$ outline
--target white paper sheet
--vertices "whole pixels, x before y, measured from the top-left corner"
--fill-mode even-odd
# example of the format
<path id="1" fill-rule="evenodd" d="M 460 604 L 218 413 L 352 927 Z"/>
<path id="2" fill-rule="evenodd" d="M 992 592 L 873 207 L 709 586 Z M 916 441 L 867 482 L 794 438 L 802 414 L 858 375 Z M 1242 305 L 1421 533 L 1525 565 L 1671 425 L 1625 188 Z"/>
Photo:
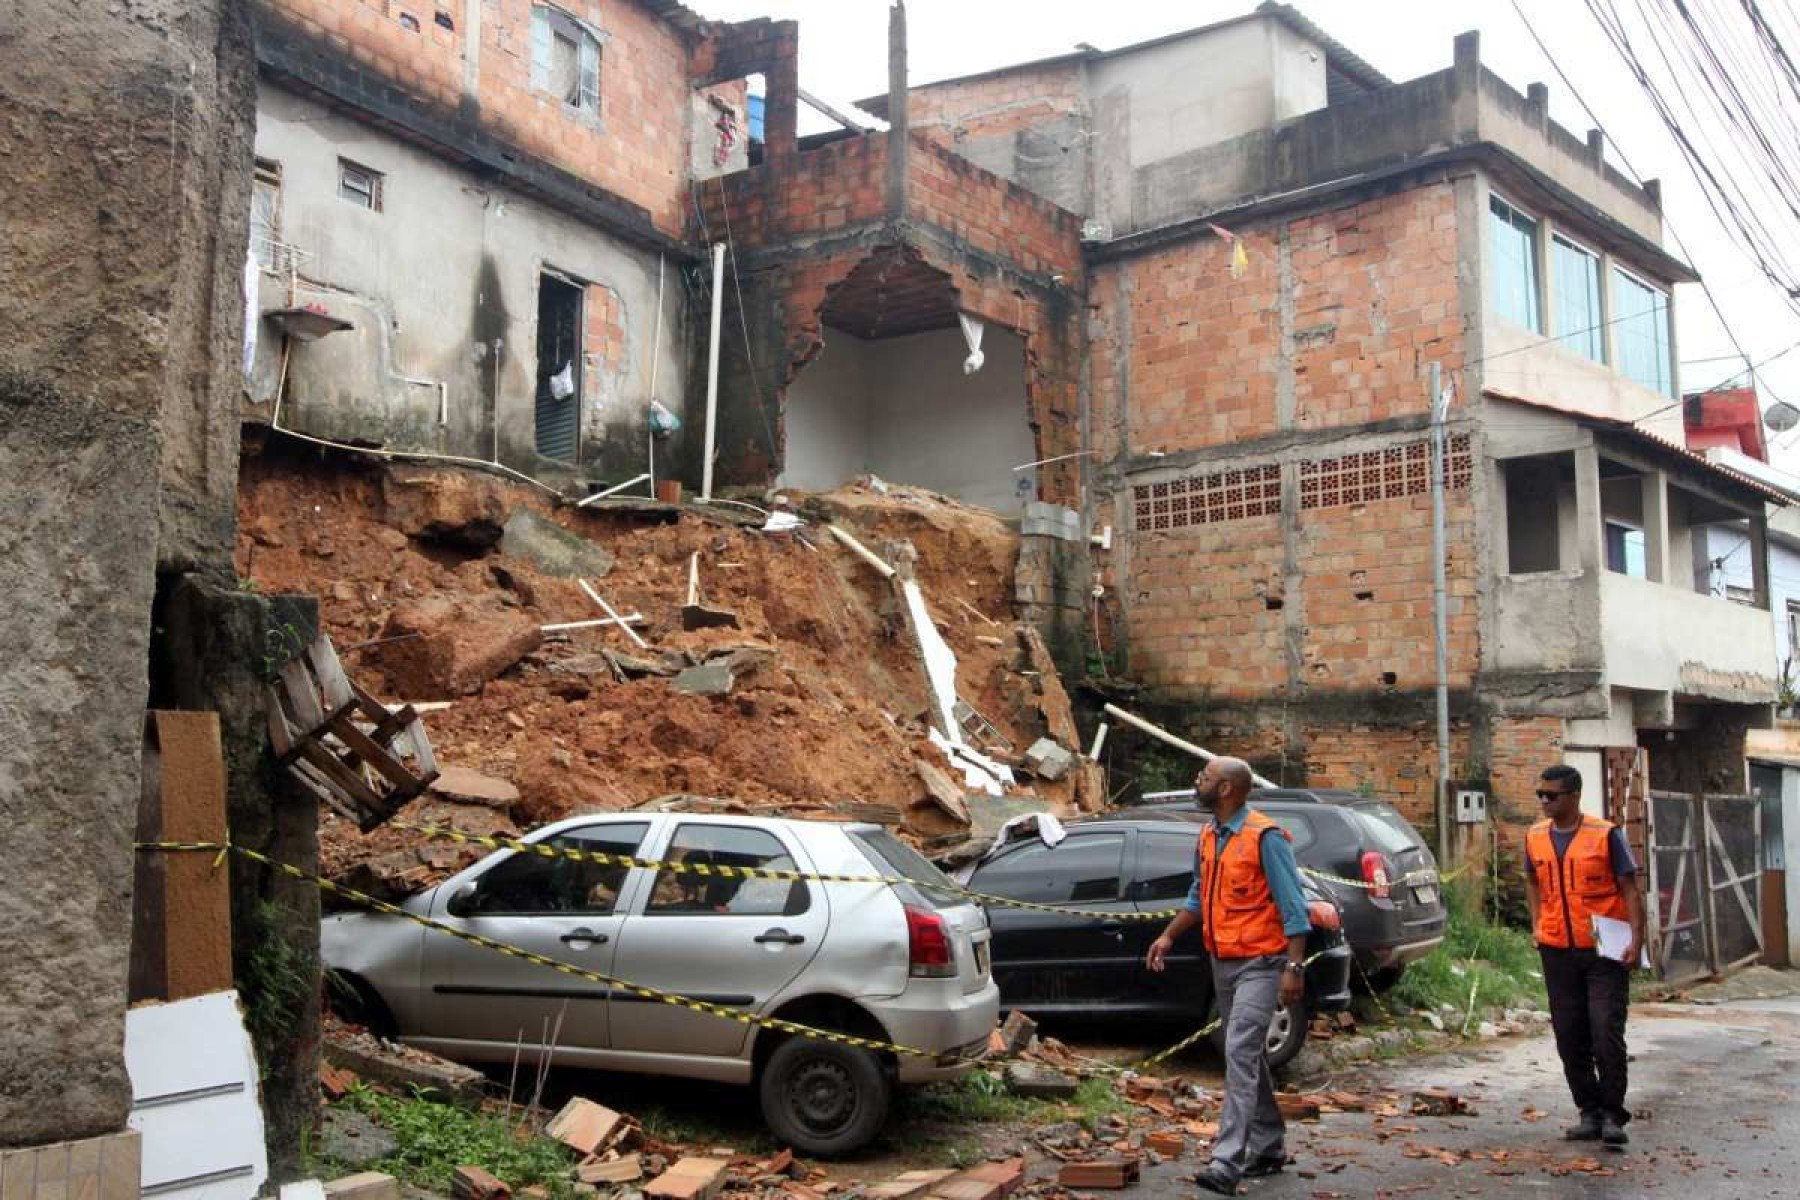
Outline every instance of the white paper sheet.
<path id="1" fill-rule="evenodd" d="M 1594 914 L 1592 920 L 1598 954 L 1623 963 L 1632 939 L 1632 928 L 1629 922 Z M 1647 950 L 1641 949 L 1639 967 L 1648 967 Z"/>

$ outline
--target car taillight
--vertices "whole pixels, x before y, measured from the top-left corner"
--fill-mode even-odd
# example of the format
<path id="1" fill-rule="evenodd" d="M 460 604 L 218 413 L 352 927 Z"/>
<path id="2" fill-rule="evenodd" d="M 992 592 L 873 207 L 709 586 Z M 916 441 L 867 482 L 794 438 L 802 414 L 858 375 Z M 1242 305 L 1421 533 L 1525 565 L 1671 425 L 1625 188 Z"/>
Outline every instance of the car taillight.
<path id="1" fill-rule="evenodd" d="M 1360 857 L 1364 881 L 1369 885 L 1371 894 L 1376 898 L 1387 899 L 1389 895 L 1390 878 L 1388 861 L 1384 855 L 1377 851 L 1367 851 Z"/>
<path id="2" fill-rule="evenodd" d="M 906 906 L 904 910 L 908 929 L 910 974 L 914 976 L 933 977 L 950 977 L 955 975 L 954 957 L 947 926 L 942 917 L 922 909 Z"/>
<path id="3" fill-rule="evenodd" d="M 1335 931 L 1341 929 L 1341 916 L 1335 904 L 1327 900 L 1317 900 L 1308 903 L 1308 912 L 1311 925 L 1319 929 Z"/>

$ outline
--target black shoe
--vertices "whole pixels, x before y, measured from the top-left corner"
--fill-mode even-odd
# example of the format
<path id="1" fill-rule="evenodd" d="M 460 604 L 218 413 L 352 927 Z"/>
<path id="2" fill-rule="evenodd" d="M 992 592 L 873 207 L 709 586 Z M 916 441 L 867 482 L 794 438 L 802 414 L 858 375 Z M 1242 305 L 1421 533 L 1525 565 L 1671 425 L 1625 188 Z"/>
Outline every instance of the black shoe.
<path id="1" fill-rule="evenodd" d="M 1284 1150 L 1258 1156 L 1248 1163 L 1241 1174 L 1246 1178 L 1251 1178 L 1271 1176 L 1282 1172 L 1289 1160 Z"/>
<path id="2" fill-rule="evenodd" d="M 1602 1119 L 1598 1114 L 1584 1113 L 1578 1123 L 1565 1129 L 1564 1138 L 1571 1141 L 1593 1141 L 1600 1140 L 1603 1134 Z"/>
<path id="3" fill-rule="evenodd" d="M 1606 1147 L 1613 1149 L 1623 1149 L 1629 1142 L 1629 1136 L 1624 1127 L 1620 1122 L 1609 1116 L 1602 1121 L 1600 1139 Z"/>
<path id="4" fill-rule="evenodd" d="M 1221 1195 L 1232 1196 L 1237 1194 L 1237 1181 L 1213 1164 L 1209 1164 L 1195 1175 L 1194 1182 L 1202 1190 Z"/>

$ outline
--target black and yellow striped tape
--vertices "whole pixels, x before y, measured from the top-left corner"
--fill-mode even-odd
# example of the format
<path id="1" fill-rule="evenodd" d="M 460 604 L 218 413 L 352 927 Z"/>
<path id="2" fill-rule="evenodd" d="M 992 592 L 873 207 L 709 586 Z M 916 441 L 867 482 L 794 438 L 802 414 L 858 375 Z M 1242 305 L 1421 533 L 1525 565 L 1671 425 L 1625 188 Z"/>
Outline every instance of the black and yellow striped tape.
<path id="1" fill-rule="evenodd" d="M 136 849 L 147 852 L 206 852 L 218 854 L 215 864 L 227 853 L 237 854 L 368 909 L 412 922 L 425 928 L 492 951 L 649 1000 L 748 1025 L 872 1051 L 929 1059 L 941 1065 L 994 1066 L 1008 1060 L 1008 1056 L 957 1056 L 810 1026 L 661 990 L 586 969 L 429 918 L 232 842 L 137 842 Z M 1133 1065 L 1090 1063 L 1086 1069 L 1109 1074 L 1127 1074 L 1155 1066 L 1216 1030 L 1221 1023 L 1217 1018 L 1168 1048 Z"/>

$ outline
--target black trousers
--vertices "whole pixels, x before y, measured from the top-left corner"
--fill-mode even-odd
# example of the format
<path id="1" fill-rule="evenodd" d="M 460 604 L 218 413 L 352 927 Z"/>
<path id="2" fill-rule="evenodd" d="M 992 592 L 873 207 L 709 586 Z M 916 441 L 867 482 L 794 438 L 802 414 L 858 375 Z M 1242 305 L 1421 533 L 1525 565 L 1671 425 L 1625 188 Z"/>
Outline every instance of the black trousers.
<path id="1" fill-rule="evenodd" d="M 1628 1071 L 1625 1033 L 1630 975 L 1624 964 L 1603 957 L 1590 949 L 1564 949 L 1539 946 L 1556 1044 L 1574 1103 L 1583 1114 L 1612 1117 L 1622 1124 L 1631 1119 L 1625 1104 Z"/>

